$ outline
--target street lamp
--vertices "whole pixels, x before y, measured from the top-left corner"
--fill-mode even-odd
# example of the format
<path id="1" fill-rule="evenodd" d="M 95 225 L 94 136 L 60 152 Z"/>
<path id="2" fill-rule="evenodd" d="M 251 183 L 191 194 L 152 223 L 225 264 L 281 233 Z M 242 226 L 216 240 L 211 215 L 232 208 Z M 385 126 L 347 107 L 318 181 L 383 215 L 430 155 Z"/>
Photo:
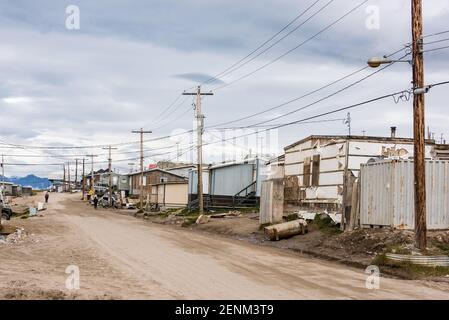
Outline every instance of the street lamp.
<path id="1" fill-rule="evenodd" d="M 379 58 L 381 57 L 374 57 L 368 60 L 367 62 L 370 67 L 375 68 L 376 68 L 383 64 L 389 64 L 399 62 L 406 62 L 410 64 L 411 64 L 411 61 L 409 60 L 393 60 L 389 59 L 384 56 L 385 57 Z"/>

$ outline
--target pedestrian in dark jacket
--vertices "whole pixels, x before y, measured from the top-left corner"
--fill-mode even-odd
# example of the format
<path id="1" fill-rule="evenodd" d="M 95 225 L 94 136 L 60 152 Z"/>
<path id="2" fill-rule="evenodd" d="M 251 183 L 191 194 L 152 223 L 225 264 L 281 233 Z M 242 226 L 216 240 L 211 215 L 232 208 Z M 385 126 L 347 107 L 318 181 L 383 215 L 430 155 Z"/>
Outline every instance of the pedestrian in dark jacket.
<path id="1" fill-rule="evenodd" d="M 97 209 L 98 205 L 98 200 L 99 202 L 98 197 L 95 193 L 93 200 L 94 204 L 94 208 Z"/>
<path id="2" fill-rule="evenodd" d="M 49 192 L 47 190 L 44 197 L 45 197 L 45 203 L 48 203 L 49 196 Z"/>

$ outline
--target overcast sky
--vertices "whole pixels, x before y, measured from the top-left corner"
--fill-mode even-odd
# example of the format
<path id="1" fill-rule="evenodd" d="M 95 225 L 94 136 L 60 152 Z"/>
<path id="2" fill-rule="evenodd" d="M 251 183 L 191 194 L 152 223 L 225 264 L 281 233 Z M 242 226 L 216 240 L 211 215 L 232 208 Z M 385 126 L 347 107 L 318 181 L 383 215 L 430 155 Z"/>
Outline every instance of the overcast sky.
<path id="1" fill-rule="evenodd" d="M 245 56 L 284 27 L 292 19 L 316 1 L 268 0 L 176 0 L 106 0 L 67 1 L 57 0 L 9 0 L 0 2 L 0 112 L 1 116 L 0 141 L 5 143 L 39 146 L 80 146 L 126 142 L 139 139 L 130 131 L 141 127 L 154 132 L 146 138 L 154 138 L 193 128 L 192 97 L 178 97 L 183 91 L 221 72 Z M 214 90 L 215 95 L 203 99 L 206 127 L 247 116 L 303 95 L 365 66 L 368 58 L 394 52 L 410 41 L 410 0 L 371 0 L 332 27 L 277 61 L 236 83 L 232 82 L 275 59 L 314 35 L 364 0 L 321 0 L 279 36 L 275 40 L 308 19 L 306 23 L 280 42 L 240 69 L 203 88 L 206 92 L 227 84 L 225 88 Z M 410 87 L 411 69 L 407 63 L 398 63 L 341 93 L 308 108 L 271 122 L 277 124 L 285 123 Z M 412 137 L 412 115 L 411 102 L 394 103 L 392 98 L 351 110 L 352 134 L 389 135 L 389 126 L 397 126 L 399 136 Z M 342 120 L 332 122 L 312 123 L 285 127 L 267 137 L 240 139 L 235 143 L 246 153 L 249 149 L 267 152 L 269 140 L 272 153 L 280 153 L 283 147 L 310 134 L 347 134 L 347 129 Z M 246 120 L 228 124 L 222 127 L 246 126 L 271 119 L 311 103 L 375 71 L 369 68 L 344 81 L 298 101 Z M 448 87 L 433 88 L 426 98 L 426 121 L 438 138 L 442 132 L 449 141 L 447 101 Z M 449 30 L 449 2 L 445 0 L 424 0 L 425 35 Z M 426 53 L 426 83 L 449 80 L 449 49 Z M 159 149 L 179 143 L 181 152 L 190 146 L 189 138 L 177 137 L 171 139 L 145 143 L 148 154 L 173 152 L 153 157 L 157 160 L 176 158 L 176 149 Z M 62 170 L 59 166 L 6 166 L 6 176 L 33 173 L 40 175 L 57 176 Z M 232 156 L 221 157 L 222 148 L 229 151 L 232 145 L 215 144 L 207 147 L 204 155 L 207 162 L 229 160 Z M 66 27 L 66 7 L 74 4 L 80 8 L 80 30 L 71 30 Z M 82 156 L 88 153 L 102 154 L 95 161 L 106 161 L 106 151 L 99 149 L 52 150 L 53 155 Z M 62 158 L 17 157 L 7 156 L 4 162 L 62 164 Z M 114 150 L 116 159 L 134 158 L 138 153 L 122 153 L 138 150 L 138 144 L 122 146 Z M 9 149 L 2 147 L 4 155 L 48 155 L 47 151 L 23 149 Z M 373 5 L 379 9 L 379 29 L 372 21 Z M 128 160 L 113 165 L 122 172 L 129 170 Z M 428 44 L 427 49 L 447 46 L 448 42 Z M 322 118 L 343 119 L 346 111 Z M 449 33 L 428 38 L 433 41 L 449 38 Z M 177 98 L 176 103 L 157 120 L 158 115 Z M 205 136 L 206 140 L 221 135 L 217 131 Z M 241 134 L 226 132 L 226 138 Z M 395 57 L 401 57 L 406 51 L 401 51 Z"/>

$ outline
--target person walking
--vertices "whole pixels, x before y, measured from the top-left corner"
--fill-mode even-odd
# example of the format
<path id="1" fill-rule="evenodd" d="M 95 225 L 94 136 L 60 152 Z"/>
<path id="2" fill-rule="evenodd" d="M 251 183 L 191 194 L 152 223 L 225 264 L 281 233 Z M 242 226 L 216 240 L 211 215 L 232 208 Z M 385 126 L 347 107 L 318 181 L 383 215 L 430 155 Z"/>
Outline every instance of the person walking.
<path id="1" fill-rule="evenodd" d="M 48 189 L 45 193 L 45 197 L 44 195 L 45 199 L 45 203 L 48 203 L 49 197 L 49 192 Z"/>
<path id="2" fill-rule="evenodd" d="M 99 200 L 97 194 L 95 194 L 93 198 L 94 206 L 95 209 L 99 208 L 98 207 L 98 202 Z"/>

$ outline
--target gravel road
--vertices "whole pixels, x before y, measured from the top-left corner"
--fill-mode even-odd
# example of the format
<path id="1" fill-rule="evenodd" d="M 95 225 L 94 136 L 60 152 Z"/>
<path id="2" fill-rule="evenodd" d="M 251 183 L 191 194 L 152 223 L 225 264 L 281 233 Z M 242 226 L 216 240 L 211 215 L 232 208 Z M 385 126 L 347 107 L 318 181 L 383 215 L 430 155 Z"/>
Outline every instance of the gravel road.
<path id="1" fill-rule="evenodd" d="M 6 224 L 23 227 L 29 235 L 21 243 L 0 245 L 0 297 L 8 299 L 419 299 L 449 299 L 449 289 L 446 284 L 381 278 L 379 290 L 368 290 L 365 285 L 367 275 L 361 270 L 268 247 L 263 247 L 239 241 L 146 222 L 136 218 L 104 210 L 96 211 L 79 200 L 79 195 L 52 194 L 48 208 L 41 217 L 11 220 Z M 67 290 L 65 284 L 68 276 L 65 272 L 68 265 L 78 266 L 80 273 L 80 290 Z"/>

